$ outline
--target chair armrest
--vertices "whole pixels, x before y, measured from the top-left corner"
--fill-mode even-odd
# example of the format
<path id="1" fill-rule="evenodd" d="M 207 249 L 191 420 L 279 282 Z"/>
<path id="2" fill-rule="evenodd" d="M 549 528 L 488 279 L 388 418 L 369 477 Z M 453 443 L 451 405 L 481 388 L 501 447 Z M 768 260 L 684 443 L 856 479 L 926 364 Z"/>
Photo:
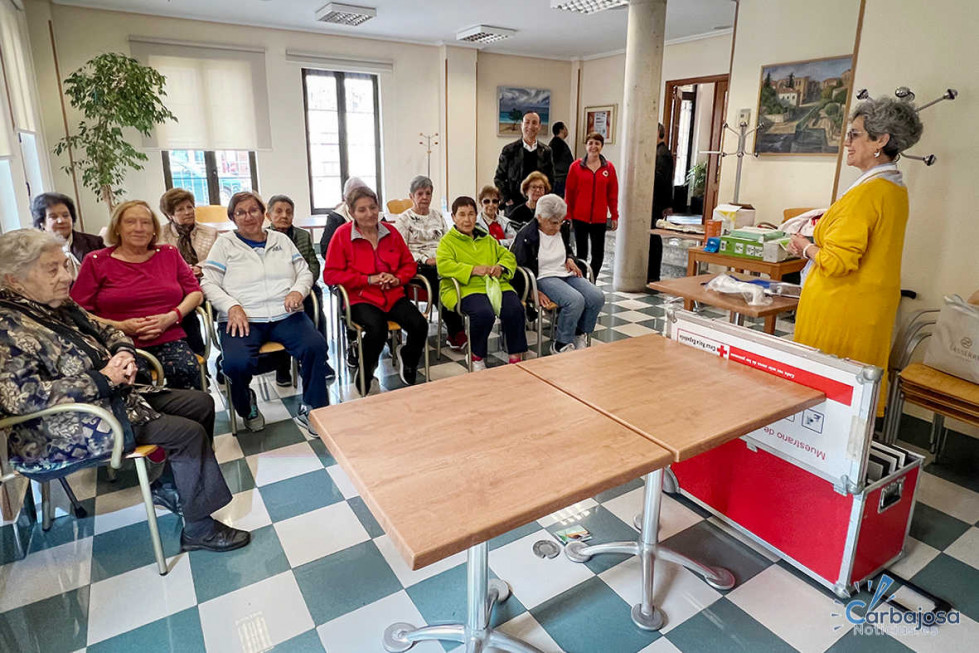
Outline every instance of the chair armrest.
<path id="1" fill-rule="evenodd" d="M 405 284 L 406 287 L 412 285 L 419 286 L 426 291 L 428 299 L 426 309 L 422 314 L 427 320 L 430 316 L 433 304 L 435 300 L 431 285 L 427 278 L 419 274 L 417 274 Z"/>
<path id="2" fill-rule="evenodd" d="M 312 299 L 313 309 L 314 319 L 313 317 L 314 326 L 318 332 L 320 329 L 320 312 L 319 301 L 317 297 L 316 293 L 311 290 L 309 295 Z"/>
<path id="3" fill-rule="evenodd" d="M 590 266 L 584 260 L 574 256 L 575 265 L 576 264 L 582 272 L 585 278 L 589 281 L 594 284 L 595 282 L 594 275 L 592 270 Z"/>
<path id="4" fill-rule="evenodd" d="M 156 357 L 147 351 L 140 349 L 136 349 L 137 356 L 144 358 L 150 366 L 153 372 L 155 372 L 157 381 L 154 385 L 160 386 L 164 385 L 165 377 L 162 365 Z"/>
<path id="5" fill-rule="evenodd" d="M 340 305 L 343 312 L 343 320 L 347 328 L 356 331 L 363 330 L 360 325 L 353 321 L 350 309 L 349 295 L 347 291 L 343 286 L 338 284 L 330 287 L 335 291 L 339 293 Z"/>
<path id="6" fill-rule="evenodd" d="M 118 469 L 121 463 L 124 446 L 124 438 L 122 426 L 112 413 L 105 409 L 91 404 L 79 403 L 66 403 L 57 405 L 24 415 L 11 416 L 0 419 L 0 446 L 3 452 L 2 456 L 3 468 L 7 466 L 7 450 L 6 435 L 1 434 L 4 430 L 27 421 L 62 413 L 75 412 L 91 414 L 101 419 L 109 426 L 113 436 L 113 447 L 111 457 L 111 467 Z M 2 469 L 3 475 L 0 481 L 7 480 L 7 470 Z"/>
<path id="7" fill-rule="evenodd" d="M 195 311 L 204 327 L 204 342 L 205 348 L 203 356 L 205 363 L 210 357 L 212 342 L 215 338 L 214 328 L 209 311 L 204 309 L 203 305 L 197 307 Z"/>
<path id="8" fill-rule="evenodd" d="M 524 276 L 525 282 L 525 295 L 522 299 L 525 301 L 531 301 L 533 306 L 536 310 L 540 310 L 539 294 L 535 276 L 531 270 L 525 267 L 518 267 L 517 270 Z"/>

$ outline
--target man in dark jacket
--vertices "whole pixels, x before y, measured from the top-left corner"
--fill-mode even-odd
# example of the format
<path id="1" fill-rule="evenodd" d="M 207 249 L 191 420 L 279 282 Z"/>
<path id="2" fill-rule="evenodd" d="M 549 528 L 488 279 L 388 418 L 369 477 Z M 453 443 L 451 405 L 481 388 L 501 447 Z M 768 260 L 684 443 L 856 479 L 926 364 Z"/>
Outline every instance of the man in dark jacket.
<path id="1" fill-rule="evenodd" d="M 548 145 L 551 149 L 555 176 L 553 192 L 564 198 L 566 181 L 569 169 L 574 160 L 573 154 L 565 139 L 568 135 L 567 126 L 559 121 L 554 123 L 552 130 L 554 135 Z"/>
<path id="2" fill-rule="evenodd" d="M 655 166 L 654 188 L 651 227 L 655 228 L 657 220 L 672 215 L 674 163 L 672 154 L 665 142 L 665 128 L 661 122 L 658 126 L 658 135 Z M 659 281 L 662 258 L 662 240 L 659 236 L 650 234 L 650 238 L 647 277 L 648 281 Z"/>
<path id="3" fill-rule="evenodd" d="M 531 112 L 524 115 L 521 124 L 522 138 L 503 147 L 494 179 L 495 186 L 501 190 L 503 206 L 507 215 L 517 206 L 524 202 L 520 189 L 521 183 L 531 172 L 540 171 L 546 176 L 552 189 L 554 185 L 554 169 L 551 148 L 536 139 L 540 129 L 540 117 L 537 113 Z"/>

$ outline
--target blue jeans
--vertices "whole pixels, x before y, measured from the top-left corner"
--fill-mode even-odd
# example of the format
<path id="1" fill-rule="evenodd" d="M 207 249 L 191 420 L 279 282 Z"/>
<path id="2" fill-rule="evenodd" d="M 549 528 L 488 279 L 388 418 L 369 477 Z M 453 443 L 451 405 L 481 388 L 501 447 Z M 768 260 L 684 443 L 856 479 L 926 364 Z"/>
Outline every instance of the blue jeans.
<path id="1" fill-rule="evenodd" d="M 326 380 L 328 347 L 325 339 L 305 313 L 300 312 L 278 321 L 266 323 L 249 323 L 249 336 L 233 336 L 227 333 L 227 322 L 219 323 L 223 357 L 223 372 L 231 383 L 232 402 L 237 413 L 244 417 L 250 413 L 250 401 L 249 384 L 259 368 L 259 349 L 262 344 L 271 341 L 281 343 L 289 354 L 299 360 L 303 387 L 303 403 L 314 409 L 328 405 L 327 387 Z"/>
<path id="2" fill-rule="evenodd" d="M 557 342 L 564 344 L 573 342 L 576 332 L 588 334 L 594 330 L 598 316 L 605 302 L 604 293 L 584 277 L 549 277 L 537 280 L 538 289 L 544 293 L 559 306 L 555 337 Z"/>

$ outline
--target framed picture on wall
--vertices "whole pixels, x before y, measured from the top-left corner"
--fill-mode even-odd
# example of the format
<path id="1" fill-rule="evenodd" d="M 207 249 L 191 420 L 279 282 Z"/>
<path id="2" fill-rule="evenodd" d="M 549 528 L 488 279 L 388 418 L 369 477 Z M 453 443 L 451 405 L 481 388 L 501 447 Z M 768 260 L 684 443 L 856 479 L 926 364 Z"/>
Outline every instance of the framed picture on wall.
<path id="1" fill-rule="evenodd" d="M 755 153 L 763 155 L 839 155 L 852 85 L 852 54 L 827 58 L 762 66 L 758 110 L 760 126 L 755 136 Z"/>
<path id="2" fill-rule="evenodd" d="M 614 143 L 615 130 L 615 116 L 617 105 L 585 107 L 584 112 L 583 128 L 581 141 L 585 143 L 585 138 L 588 133 L 595 132 L 602 134 L 605 140 L 605 144 L 610 144 Z"/>
<path id="3" fill-rule="evenodd" d="M 549 128 L 549 116 L 551 100 L 551 91 L 546 89 L 499 86 L 497 90 L 498 104 L 498 135 L 520 135 L 522 119 L 526 113 L 535 112 L 541 117 L 541 133 L 547 135 Z"/>

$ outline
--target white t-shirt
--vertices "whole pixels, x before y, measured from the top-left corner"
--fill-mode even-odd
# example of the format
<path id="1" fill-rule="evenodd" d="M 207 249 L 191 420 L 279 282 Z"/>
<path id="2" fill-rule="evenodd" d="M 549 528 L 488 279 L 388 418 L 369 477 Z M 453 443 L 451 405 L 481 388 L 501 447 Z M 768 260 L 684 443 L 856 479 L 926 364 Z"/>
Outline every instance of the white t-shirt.
<path id="1" fill-rule="evenodd" d="M 540 246 L 538 256 L 538 279 L 550 277 L 568 277 L 570 273 L 565 266 L 567 258 L 565 246 L 560 232 L 553 235 L 548 235 L 540 231 Z"/>

